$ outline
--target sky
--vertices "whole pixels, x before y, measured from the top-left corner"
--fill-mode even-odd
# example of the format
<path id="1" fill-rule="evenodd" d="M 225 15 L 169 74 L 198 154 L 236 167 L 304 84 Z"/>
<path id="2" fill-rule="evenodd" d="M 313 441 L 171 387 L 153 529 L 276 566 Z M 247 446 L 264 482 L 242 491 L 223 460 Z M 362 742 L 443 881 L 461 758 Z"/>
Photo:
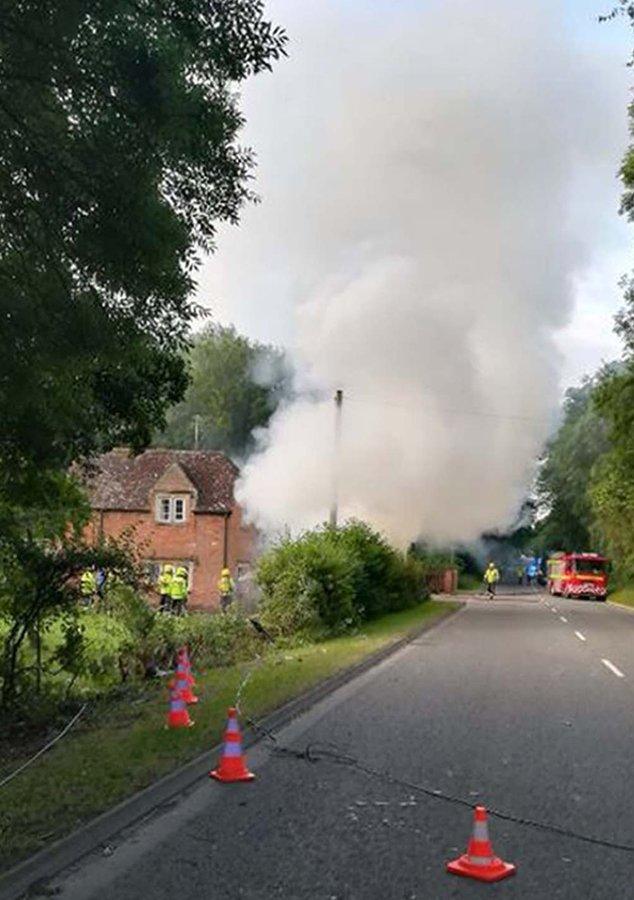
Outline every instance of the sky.
<path id="1" fill-rule="evenodd" d="M 338 93 L 347 91 L 346 80 L 372 79 L 357 40 L 377 22 L 385 27 L 385 55 L 399 52 L 390 41 L 392 23 L 412 11 L 424 29 L 426 15 L 433 32 L 439 6 L 452 7 L 454 0 L 273 0 L 266 5 L 272 19 L 286 28 L 289 35 L 289 58 L 242 87 L 242 105 L 247 121 L 242 141 L 254 148 L 258 161 L 254 184 L 262 202 L 244 210 L 239 227 L 221 227 L 215 255 L 205 263 L 200 273 L 198 299 L 218 321 L 234 323 L 242 332 L 264 341 L 291 347 L 297 342 L 297 306 L 305 301 L 313 282 L 304 279 L 298 259 L 306 260 L 305 235 L 289 235 L 288 221 L 281 230 L 281 206 L 290 191 L 303 193 L 309 217 L 321 200 L 310 190 L 316 179 L 327 190 L 322 174 L 338 162 L 328 155 L 327 120 L 330 104 L 336 106 Z M 576 160 L 566 150 L 570 184 L 561 218 L 571 217 L 586 248 L 582 264 L 572 273 L 574 306 L 566 321 L 553 328 L 554 345 L 562 355 L 559 382 L 561 389 L 620 353 L 619 342 L 612 330 L 612 319 L 621 302 L 618 280 L 630 267 L 631 228 L 618 216 L 619 186 L 616 173 L 627 139 L 626 109 L 630 98 L 631 70 L 626 67 L 632 36 L 624 21 L 600 24 L 595 20 L 607 7 L 601 0 L 554 0 L 549 4 L 552 33 L 570 55 L 571 78 L 577 79 L 579 109 L 589 109 L 592 118 L 578 126 Z M 507 2 L 510 23 L 521 30 L 533 3 Z M 494 4 L 484 0 L 478 6 L 493 10 Z M 357 68 L 342 63 L 342 58 L 351 58 Z M 403 81 L 403 97 L 411 87 Z M 424 65 L 414 73 L 424 77 Z M 345 27 L 351 22 L 360 33 Z M 402 99 L 396 91 L 394 105 Z"/>

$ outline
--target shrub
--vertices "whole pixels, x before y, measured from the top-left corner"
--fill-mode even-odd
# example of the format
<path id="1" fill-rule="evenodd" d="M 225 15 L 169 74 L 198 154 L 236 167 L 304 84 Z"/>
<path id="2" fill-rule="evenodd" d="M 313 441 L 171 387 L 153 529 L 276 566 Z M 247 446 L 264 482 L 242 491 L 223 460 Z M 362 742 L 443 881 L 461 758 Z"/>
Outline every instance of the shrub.
<path id="1" fill-rule="evenodd" d="M 276 635 L 319 633 L 332 634 L 345 630 L 360 621 L 361 615 L 355 604 L 355 567 L 358 561 L 343 549 L 326 540 L 322 531 L 308 532 L 296 540 L 286 539 L 262 557 L 258 567 L 257 580 L 263 592 L 261 608 L 263 624 Z"/>
<path id="2" fill-rule="evenodd" d="M 325 532 L 326 539 L 341 547 L 350 556 L 356 559 L 354 588 L 358 603 L 362 610 L 364 618 L 370 619 L 388 612 L 402 609 L 411 604 L 413 595 L 409 581 L 404 581 L 404 567 L 406 563 L 403 557 L 388 544 L 385 538 L 365 523 L 354 520 L 341 529 L 328 528 Z"/>
<path id="3" fill-rule="evenodd" d="M 394 550 L 381 535 L 364 523 L 352 521 L 341 528 L 322 527 L 305 533 L 296 539 L 285 538 L 261 558 L 257 573 L 257 581 L 262 590 L 262 618 L 266 627 L 279 637 L 297 634 L 334 634 L 350 629 L 366 619 L 413 605 L 427 597 L 423 568 L 418 562 Z"/>

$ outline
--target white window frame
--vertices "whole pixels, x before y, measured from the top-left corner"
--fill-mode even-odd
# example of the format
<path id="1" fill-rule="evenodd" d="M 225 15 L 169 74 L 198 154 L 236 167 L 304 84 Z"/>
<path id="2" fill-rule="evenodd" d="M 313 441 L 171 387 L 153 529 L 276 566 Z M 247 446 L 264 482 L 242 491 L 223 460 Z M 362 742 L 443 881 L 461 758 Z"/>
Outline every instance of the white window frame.
<path id="1" fill-rule="evenodd" d="M 187 520 L 187 498 L 183 495 L 158 494 L 156 498 L 155 518 L 158 524 L 175 524 L 179 525 L 184 524 Z"/>
<path id="2" fill-rule="evenodd" d="M 186 505 L 184 497 L 174 497 L 172 501 L 173 517 L 173 521 L 176 523 L 181 523 L 185 521 L 186 517 Z"/>

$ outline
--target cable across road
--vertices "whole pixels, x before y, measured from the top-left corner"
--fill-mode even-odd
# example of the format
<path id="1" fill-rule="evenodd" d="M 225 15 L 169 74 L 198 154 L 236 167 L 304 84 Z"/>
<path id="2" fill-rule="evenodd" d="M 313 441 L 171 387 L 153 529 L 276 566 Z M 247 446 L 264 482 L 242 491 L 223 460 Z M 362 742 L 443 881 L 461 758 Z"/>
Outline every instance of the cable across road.
<path id="1" fill-rule="evenodd" d="M 289 747 L 280 743 L 272 732 L 248 717 L 246 721 L 256 734 L 272 742 L 275 755 L 292 758 L 310 763 L 329 762 L 351 768 L 381 781 L 396 785 L 426 796 L 432 799 L 474 810 L 482 804 L 481 800 L 477 803 L 462 797 L 396 776 L 390 773 L 371 767 L 350 754 L 344 753 L 332 744 L 317 742 L 308 743 L 304 748 Z M 634 853 L 634 844 L 622 843 L 585 834 L 569 828 L 516 815 L 487 806 L 487 814 L 500 820 L 535 829 L 608 849 Z"/>

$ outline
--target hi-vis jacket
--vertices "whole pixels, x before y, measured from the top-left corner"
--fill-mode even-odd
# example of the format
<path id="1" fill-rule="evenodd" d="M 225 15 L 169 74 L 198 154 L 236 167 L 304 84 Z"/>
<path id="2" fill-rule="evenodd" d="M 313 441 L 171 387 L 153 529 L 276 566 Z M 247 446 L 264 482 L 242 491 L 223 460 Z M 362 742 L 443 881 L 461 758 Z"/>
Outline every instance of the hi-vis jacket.
<path id="1" fill-rule="evenodd" d="M 89 570 L 86 570 L 82 573 L 80 581 L 82 596 L 89 596 L 95 593 L 97 589 L 97 583 L 95 574 Z"/>
<path id="2" fill-rule="evenodd" d="M 484 579 L 486 583 L 490 584 L 494 583 L 498 581 L 500 576 L 497 568 L 494 566 L 487 568 L 484 574 Z"/>
<path id="3" fill-rule="evenodd" d="M 218 589 L 221 595 L 227 595 L 231 593 L 234 589 L 235 585 L 233 580 L 230 575 L 221 575 L 218 584 Z"/>
<path id="4" fill-rule="evenodd" d="M 181 601 L 185 600 L 187 597 L 187 593 L 188 589 L 187 580 L 182 574 L 176 573 L 171 581 L 170 590 L 170 595 L 172 600 Z"/>
<path id="5" fill-rule="evenodd" d="M 171 572 L 169 571 L 162 570 L 158 578 L 157 584 L 159 593 L 162 595 L 170 595 L 173 576 Z"/>

